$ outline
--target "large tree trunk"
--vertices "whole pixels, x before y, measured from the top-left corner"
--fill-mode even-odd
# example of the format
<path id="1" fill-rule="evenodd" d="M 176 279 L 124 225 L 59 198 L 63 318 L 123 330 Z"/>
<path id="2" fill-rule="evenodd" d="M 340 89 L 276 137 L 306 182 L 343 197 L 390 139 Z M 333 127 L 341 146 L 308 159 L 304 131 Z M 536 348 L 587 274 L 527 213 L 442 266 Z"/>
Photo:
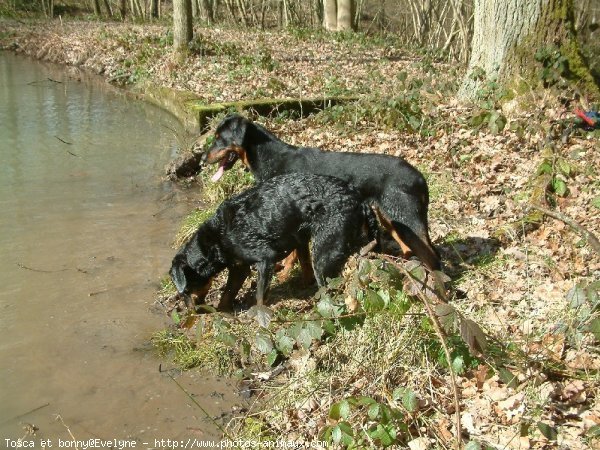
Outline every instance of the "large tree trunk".
<path id="1" fill-rule="evenodd" d="M 352 30 L 353 26 L 353 20 L 354 0 L 337 0 L 337 31 L 343 31 Z"/>
<path id="2" fill-rule="evenodd" d="M 173 37 L 174 41 L 173 44 L 176 51 L 186 50 L 189 42 L 193 39 L 192 8 L 190 0 L 173 0 Z"/>
<path id="3" fill-rule="evenodd" d="M 337 0 L 324 0 L 324 26 L 326 30 L 331 31 L 337 31 Z"/>
<path id="4" fill-rule="evenodd" d="M 595 86 L 581 55 L 575 36 L 573 20 L 573 0 L 474 0 L 474 33 L 471 47 L 472 51 L 468 69 L 459 93 L 462 98 L 473 98 L 482 84 L 495 79 L 507 88 L 519 91 L 540 85 L 540 75 L 544 67 L 539 52 L 553 50 L 553 58 L 564 57 L 568 63 L 565 70 L 558 68 L 561 77 L 571 80 L 587 87 Z"/>

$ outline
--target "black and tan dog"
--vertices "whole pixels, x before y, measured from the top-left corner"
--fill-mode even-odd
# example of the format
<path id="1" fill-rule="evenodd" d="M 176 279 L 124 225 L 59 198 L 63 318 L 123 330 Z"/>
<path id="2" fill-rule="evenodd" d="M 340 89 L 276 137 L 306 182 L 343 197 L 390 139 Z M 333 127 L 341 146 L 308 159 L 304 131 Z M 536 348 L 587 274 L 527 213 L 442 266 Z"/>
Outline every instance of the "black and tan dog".
<path id="1" fill-rule="evenodd" d="M 436 270 L 440 268 L 440 258 L 429 237 L 427 216 L 429 199 L 426 181 L 420 172 L 403 159 L 387 155 L 324 151 L 316 148 L 296 147 L 285 143 L 264 128 L 239 115 L 232 115 L 225 118 L 217 127 L 214 141 L 203 158 L 206 163 L 219 163 L 219 168 L 213 177 L 213 181 L 218 180 L 225 170 L 230 169 L 238 159 L 253 173 L 258 182 L 287 173 L 310 173 L 337 177 L 355 186 L 364 201 L 372 204 L 379 220 L 407 255 L 411 251 L 431 269 Z"/>
<path id="2" fill-rule="evenodd" d="M 288 174 L 275 177 L 223 202 L 212 217 L 200 226 L 196 233 L 178 252 L 173 260 L 170 274 L 179 293 L 186 294 L 187 300 L 193 293 L 202 301 L 210 288 L 212 278 L 224 269 L 229 269 L 228 279 L 219 304 L 219 310 L 231 310 L 233 300 L 250 272 L 250 266 L 255 264 L 258 274 L 256 293 L 257 304 L 264 304 L 275 264 L 296 248 L 304 271 L 313 272 L 319 286 L 325 285 L 326 278 L 337 276 L 350 255 L 375 236 L 377 229 L 377 221 L 370 207 L 363 202 L 359 193 L 337 178 L 304 174 Z M 309 240 L 312 244 L 312 268 L 309 250 Z M 188 301 L 188 306 L 194 305 Z"/>

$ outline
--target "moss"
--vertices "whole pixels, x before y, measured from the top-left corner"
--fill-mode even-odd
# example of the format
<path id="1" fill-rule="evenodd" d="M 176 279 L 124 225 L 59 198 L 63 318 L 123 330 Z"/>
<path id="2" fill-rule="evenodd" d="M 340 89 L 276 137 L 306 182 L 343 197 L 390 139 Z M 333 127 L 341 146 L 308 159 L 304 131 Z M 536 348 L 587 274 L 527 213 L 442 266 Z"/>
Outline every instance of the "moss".
<path id="1" fill-rule="evenodd" d="M 569 79 L 580 84 L 583 91 L 589 94 L 593 94 L 598 95 L 598 87 L 594 80 L 587 64 L 586 64 L 576 39 L 570 39 L 569 41 L 560 46 L 560 54 L 567 58 L 569 65 Z"/>
<path id="2" fill-rule="evenodd" d="M 254 111 L 263 116 L 267 116 L 277 112 L 290 111 L 297 111 L 303 116 L 325 108 L 329 106 L 356 100 L 356 97 L 350 96 L 334 96 L 329 97 L 298 99 L 268 98 L 219 103 L 214 103 L 209 105 L 197 100 L 187 102 L 187 109 L 191 110 L 196 115 L 200 130 L 204 130 L 208 125 L 210 120 L 217 115 L 229 111 L 235 111 L 239 112 L 248 111 Z"/>

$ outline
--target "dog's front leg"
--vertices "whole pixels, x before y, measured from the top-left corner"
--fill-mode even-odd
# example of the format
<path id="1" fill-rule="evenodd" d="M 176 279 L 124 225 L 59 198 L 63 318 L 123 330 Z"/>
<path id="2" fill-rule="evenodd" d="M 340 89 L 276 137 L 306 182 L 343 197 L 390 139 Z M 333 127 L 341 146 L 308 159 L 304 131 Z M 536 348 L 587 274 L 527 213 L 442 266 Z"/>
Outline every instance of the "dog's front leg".
<path id="1" fill-rule="evenodd" d="M 233 311 L 233 302 L 244 282 L 250 273 L 250 267 L 246 265 L 241 266 L 233 266 L 228 269 L 228 278 L 217 309 L 221 311 Z"/>
<path id="2" fill-rule="evenodd" d="M 258 275 L 256 293 L 256 303 L 260 306 L 264 304 L 266 300 L 271 279 L 274 272 L 274 263 L 270 261 L 261 261 L 256 264 Z"/>

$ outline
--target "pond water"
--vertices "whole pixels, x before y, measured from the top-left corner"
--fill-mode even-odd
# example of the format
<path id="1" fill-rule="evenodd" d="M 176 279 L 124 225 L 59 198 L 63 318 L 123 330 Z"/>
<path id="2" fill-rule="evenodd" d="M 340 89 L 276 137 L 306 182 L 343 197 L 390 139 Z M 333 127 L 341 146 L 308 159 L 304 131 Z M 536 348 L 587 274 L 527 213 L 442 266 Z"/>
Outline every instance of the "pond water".
<path id="1" fill-rule="evenodd" d="M 152 333 L 165 327 L 168 319 L 151 309 L 154 296 L 175 252 L 170 246 L 179 222 L 190 206 L 171 185 L 159 179 L 175 148 L 176 120 L 157 108 L 121 95 L 103 84 L 81 79 L 82 75 L 0 51 L 0 448 L 12 447 L 6 439 L 17 439 L 36 429 L 33 440 L 50 439 L 56 449 L 58 439 L 136 439 L 138 448 L 159 448 L 154 439 L 217 439 L 217 429 L 183 391 L 193 396 L 210 415 L 217 416 L 235 402 L 234 389 L 225 383 L 192 371 L 176 377 L 184 391 L 168 376 L 169 362 L 161 361 L 148 347 Z"/>

